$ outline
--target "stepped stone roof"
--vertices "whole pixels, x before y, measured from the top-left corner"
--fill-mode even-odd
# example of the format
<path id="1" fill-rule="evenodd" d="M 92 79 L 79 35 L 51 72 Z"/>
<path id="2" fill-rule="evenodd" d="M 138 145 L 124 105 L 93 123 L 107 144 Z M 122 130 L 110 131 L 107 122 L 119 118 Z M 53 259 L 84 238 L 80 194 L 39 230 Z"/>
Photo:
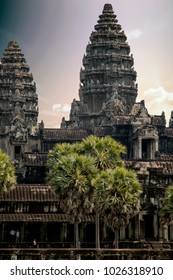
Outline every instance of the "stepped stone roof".
<path id="1" fill-rule="evenodd" d="M 82 139 L 87 137 L 88 135 L 88 134 L 87 130 L 81 129 L 70 128 L 66 129 L 53 129 L 45 128 L 43 131 L 43 139 L 46 140 L 71 140 L 73 141 L 78 140 L 82 140 Z"/>
<path id="2" fill-rule="evenodd" d="M 24 184 L 17 184 L 15 188 L 7 192 L 2 192 L 0 195 L 0 201 L 6 201 L 13 202 L 11 201 L 28 202 L 57 202 L 57 195 L 53 191 L 49 185 L 41 185 L 32 184 L 34 185 Z"/>
<path id="3" fill-rule="evenodd" d="M 134 160 L 130 161 L 126 161 L 126 166 L 134 169 L 137 173 L 138 174 L 148 175 L 151 170 L 155 171 L 156 173 L 159 172 L 159 174 L 164 176 L 165 175 L 169 175 L 173 176 L 173 161 L 169 160 L 168 161 L 164 160 L 159 160 L 141 161 L 143 160 L 137 161 Z"/>
<path id="4" fill-rule="evenodd" d="M 69 219 L 68 215 L 64 214 L 31 214 L 17 213 L 13 214 L 9 213 L 10 214 L 0 214 L 0 222 L 4 222 L 2 221 L 8 222 L 12 221 L 21 222 L 68 222 L 69 220 Z"/>
<path id="5" fill-rule="evenodd" d="M 12 221 L 19 222 L 70 222 L 70 218 L 68 215 L 64 214 L 32 214 L 16 213 L 14 214 L 10 213 L 8 214 L 0 214 L 0 222 L 8 222 Z M 87 215 L 83 217 L 82 221 L 85 222 L 94 223 L 95 219 L 94 215 Z"/>

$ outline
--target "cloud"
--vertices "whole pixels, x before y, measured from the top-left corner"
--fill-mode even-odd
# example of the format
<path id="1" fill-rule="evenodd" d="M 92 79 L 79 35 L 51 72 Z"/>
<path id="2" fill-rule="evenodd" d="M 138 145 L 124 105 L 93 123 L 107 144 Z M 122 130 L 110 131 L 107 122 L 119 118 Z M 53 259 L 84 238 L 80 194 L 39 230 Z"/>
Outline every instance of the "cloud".
<path id="1" fill-rule="evenodd" d="M 170 113 L 173 109 L 173 92 L 170 92 L 166 91 L 163 87 L 160 87 L 156 88 L 151 88 L 145 91 L 144 92 L 144 99 L 146 103 L 146 106 L 150 114 L 158 114 L 160 115 L 164 110 L 167 120 L 167 122 L 170 117 Z"/>
<path id="2" fill-rule="evenodd" d="M 69 113 L 71 108 L 71 105 L 69 104 L 64 103 L 66 104 L 60 104 L 56 103 L 58 104 L 53 104 L 52 107 L 52 111 L 58 113 Z"/>
<path id="3" fill-rule="evenodd" d="M 141 36 L 143 32 L 139 29 L 133 29 L 135 30 L 131 30 L 128 34 L 127 32 L 127 36 L 128 40 L 130 40 L 135 39 Z"/>

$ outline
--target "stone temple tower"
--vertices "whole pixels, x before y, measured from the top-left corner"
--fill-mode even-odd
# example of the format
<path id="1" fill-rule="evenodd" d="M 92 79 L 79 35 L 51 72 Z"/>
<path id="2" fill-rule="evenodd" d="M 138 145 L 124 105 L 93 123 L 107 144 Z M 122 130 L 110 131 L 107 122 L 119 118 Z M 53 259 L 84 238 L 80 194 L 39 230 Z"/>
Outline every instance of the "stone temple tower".
<path id="1" fill-rule="evenodd" d="M 133 67 L 134 62 L 133 57 L 130 53 L 130 48 L 127 42 L 127 38 L 118 21 L 114 12 L 111 4 L 105 4 L 103 10 L 95 27 L 95 29 L 91 34 L 89 42 L 86 48 L 86 53 L 83 58 L 83 65 L 80 72 L 80 86 L 79 93 L 80 101 L 73 100 L 70 116 L 70 122 L 66 122 L 63 118 L 62 127 L 67 126 L 91 128 L 93 126 L 112 126 L 116 121 L 116 116 L 129 115 L 136 100 L 137 94 L 136 73 Z"/>
<path id="2" fill-rule="evenodd" d="M 36 92 L 36 86 L 29 68 L 23 55 L 18 45 L 15 41 L 10 41 L 7 48 L 5 50 L 3 56 L 1 60 L 0 69 L 0 148 L 5 151 L 10 155 L 12 159 L 16 159 L 22 151 L 26 151 L 32 147 L 28 147 L 28 138 L 33 137 L 34 128 L 37 124 L 38 110 L 38 98 Z"/>

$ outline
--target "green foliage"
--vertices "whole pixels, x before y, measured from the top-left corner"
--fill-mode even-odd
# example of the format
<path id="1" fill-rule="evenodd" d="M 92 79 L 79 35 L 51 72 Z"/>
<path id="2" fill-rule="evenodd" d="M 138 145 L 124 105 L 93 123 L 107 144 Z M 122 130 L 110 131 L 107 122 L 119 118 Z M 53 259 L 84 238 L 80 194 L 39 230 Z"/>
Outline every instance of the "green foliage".
<path id="1" fill-rule="evenodd" d="M 93 211 L 99 213 L 102 219 L 103 217 L 108 225 L 114 230 L 119 227 L 128 223 L 129 219 L 139 211 L 139 198 L 141 191 L 140 185 L 134 172 L 126 169 L 120 155 L 126 153 L 126 148 L 121 144 L 116 141 L 109 136 L 100 138 L 92 135 L 78 143 L 71 144 L 65 143 L 56 145 L 53 150 L 49 152 L 48 165 L 49 172 L 48 176 L 48 180 L 50 184 L 58 194 L 62 209 L 70 216 L 73 223 L 75 221 L 80 222 L 83 216 Z"/>
<path id="2" fill-rule="evenodd" d="M 99 170 L 104 170 L 107 168 L 114 168 L 116 165 L 123 166 L 123 162 L 121 158 L 121 154 L 125 154 L 126 152 L 126 147 L 119 143 L 109 136 L 102 137 L 100 138 L 93 135 L 91 135 L 82 141 L 80 147 L 80 152 L 83 152 L 84 154 L 88 154 L 92 156 L 96 159 L 96 165 Z"/>
<path id="3" fill-rule="evenodd" d="M 117 167 L 114 169 L 108 169 L 99 173 L 92 181 L 93 186 L 95 186 L 95 197 L 96 205 L 97 209 L 101 216 L 109 227 L 114 231 L 119 228 L 128 224 L 130 218 L 134 216 L 139 212 L 140 206 L 139 197 L 142 191 L 136 175 L 132 170 L 128 170 L 122 167 Z"/>
<path id="4" fill-rule="evenodd" d="M 15 171 L 14 167 L 11 163 L 9 158 L 7 154 L 6 154 L 0 150 L 0 192 L 5 191 L 7 191 L 15 187 L 16 180 L 15 175 Z"/>
<path id="5" fill-rule="evenodd" d="M 63 146 L 57 145 L 54 150 L 50 152 L 50 157 L 48 161 L 48 165 L 49 171 L 48 179 L 53 188 L 55 189 L 59 197 L 61 203 L 61 207 L 65 212 L 71 216 L 71 222 L 77 221 L 80 222 L 84 214 L 91 213 L 93 209 L 94 204 L 92 198 L 93 197 L 92 192 L 91 180 L 93 176 L 96 172 L 95 162 L 93 157 L 82 155 L 76 153 L 77 144 L 69 145 L 63 144 Z M 55 158 L 53 157 L 55 153 Z"/>
<path id="6" fill-rule="evenodd" d="M 162 200 L 162 207 L 160 211 L 161 220 L 162 224 L 170 224 L 173 220 L 173 185 L 170 186 L 166 188 L 168 189 L 166 189 L 165 194 Z"/>

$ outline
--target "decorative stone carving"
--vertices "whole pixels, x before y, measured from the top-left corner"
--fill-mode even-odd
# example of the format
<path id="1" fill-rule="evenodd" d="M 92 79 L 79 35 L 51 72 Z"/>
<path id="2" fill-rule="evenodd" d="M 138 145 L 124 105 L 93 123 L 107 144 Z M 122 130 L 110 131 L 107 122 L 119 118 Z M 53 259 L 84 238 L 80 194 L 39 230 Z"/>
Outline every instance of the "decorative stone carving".
<path id="1" fill-rule="evenodd" d="M 19 142 L 27 141 L 27 133 L 28 131 L 24 125 L 23 120 L 20 118 L 18 117 L 17 116 L 11 124 L 10 129 L 9 135 L 10 133 L 10 139 L 11 137 L 12 141 Z"/>

